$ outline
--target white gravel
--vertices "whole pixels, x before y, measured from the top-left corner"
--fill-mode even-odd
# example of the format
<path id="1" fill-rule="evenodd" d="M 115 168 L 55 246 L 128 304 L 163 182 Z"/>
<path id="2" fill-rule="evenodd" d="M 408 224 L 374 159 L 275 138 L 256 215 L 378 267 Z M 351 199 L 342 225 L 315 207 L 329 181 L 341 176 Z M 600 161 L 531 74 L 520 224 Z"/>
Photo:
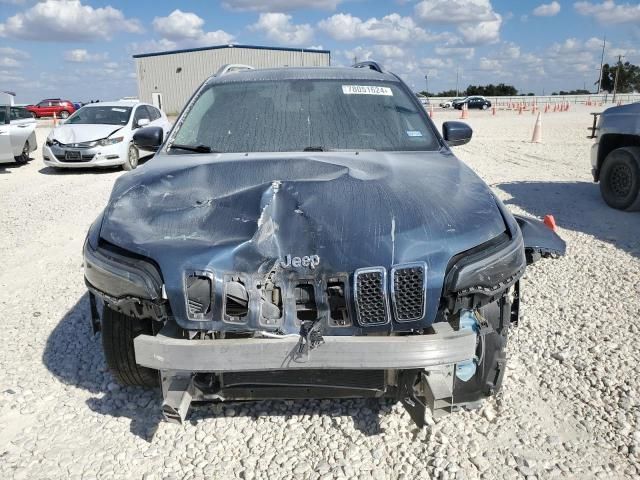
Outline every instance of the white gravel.
<path id="1" fill-rule="evenodd" d="M 529 144 L 534 121 L 532 114 L 470 112 L 476 138 L 456 151 L 491 185 L 513 210 L 539 216 L 552 212 L 569 247 L 566 258 L 543 262 L 530 269 L 523 283 L 524 300 L 521 326 L 513 332 L 509 349 L 510 364 L 502 393 L 478 411 L 455 413 L 418 432 L 401 406 L 383 402 L 355 401 L 262 402 L 196 406 L 186 426 L 159 423 L 159 394 L 131 388 L 120 389 L 106 370 L 98 336 L 92 336 L 82 271 L 81 247 L 87 228 L 104 206 L 113 183 L 121 171 L 53 172 L 42 165 L 40 151 L 27 166 L 0 166 L 0 410 L 0 478 L 209 478 L 382 479 L 637 478 L 640 473 L 640 351 L 638 347 L 640 308 L 640 213 L 620 213 L 605 206 L 589 175 L 588 107 L 544 116 L 543 144 Z M 458 118 L 459 112 L 436 112 L 436 121 Z M 48 129 L 38 128 L 39 143 L 43 142 Z"/>

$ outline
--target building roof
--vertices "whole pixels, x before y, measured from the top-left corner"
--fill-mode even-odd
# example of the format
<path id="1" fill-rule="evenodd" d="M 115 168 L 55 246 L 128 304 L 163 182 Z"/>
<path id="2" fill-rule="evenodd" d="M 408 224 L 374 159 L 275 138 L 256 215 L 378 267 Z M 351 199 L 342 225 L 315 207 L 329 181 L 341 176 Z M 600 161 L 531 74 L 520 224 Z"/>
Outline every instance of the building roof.
<path id="1" fill-rule="evenodd" d="M 316 49 L 310 48 L 299 48 L 275 47 L 251 45 L 233 44 L 228 45 L 222 45 L 183 49 L 159 52 L 136 54 L 131 57 L 135 58 L 139 58 L 157 56 L 174 54 L 210 50 L 230 48 L 240 48 L 246 49 L 267 50 L 300 52 L 331 54 L 329 50 Z"/>

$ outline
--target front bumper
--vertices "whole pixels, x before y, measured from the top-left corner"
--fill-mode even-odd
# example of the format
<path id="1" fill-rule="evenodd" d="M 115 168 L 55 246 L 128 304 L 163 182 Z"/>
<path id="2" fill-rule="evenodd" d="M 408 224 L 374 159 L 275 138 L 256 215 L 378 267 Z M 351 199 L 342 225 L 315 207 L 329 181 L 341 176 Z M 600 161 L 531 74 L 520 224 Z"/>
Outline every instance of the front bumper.
<path id="1" fill-rule="evenodd" d="M 592 174 L 595 182 L 599 181 L 598 157 L 599 142 L 597 140 L 591 147 L 590 154 L 590 158 L 592 170 Z"/>
<path id="2" fill-rule="evenodd" d="M 124 141 L 114 145 L 90 148 L 72 148 L 45 144 L 43 147 L 43 160 L 45 165 L 60 168 L 77 168 L 118 166 L 124 164 L 127 153 L 127 146 Z M 65 157 L 67 151 L 75 151 L 80 152 L 82 158 L 75 160 L 67 160 Z"/>
<path id="3" fill-rule="evenodd" d="M 135 358 L 138 364 L 152 369 L 191 372 L 230 372 L 305 369 L 344 369 L 367 370 L 393 369 L 397 370 L 422 369 L 454 364 L 473 359 L 476 351 L 476 334 L 471 330 L 454 331 L 448 324 L 434 324 L 436 333 L 420 335 L 392 336 L 325 336 L 321 345 L 306 352 L 301 352 L 301 344 L 298 338 L 289 336 L 281 339 L 267 338 L 222 339 L 218 340 L 190 340 L 177 338 L 164 328 L 157 336 L 141 335 L 134 339 Z"/>

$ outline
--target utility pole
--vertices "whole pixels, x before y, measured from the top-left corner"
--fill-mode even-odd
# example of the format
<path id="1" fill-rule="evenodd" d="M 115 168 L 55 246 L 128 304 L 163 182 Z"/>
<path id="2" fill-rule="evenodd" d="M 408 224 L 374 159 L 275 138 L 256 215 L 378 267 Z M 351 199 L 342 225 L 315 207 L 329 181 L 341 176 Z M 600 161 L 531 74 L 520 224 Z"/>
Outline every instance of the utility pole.
<path id="1" fill-rule="evenodd" d="M 428 74 L 429 73 L 425 74 L 426 89 L 427 97 L 429 92 L 428 81 Z"/>
<path id="2" fill-rule="evenodd" d="M 458 82 L 459 80 L 459 66 L 457 66 L 456 71 L 456 97 L 459 97 L 459 86 Z"/>
<path id="3" fill-rule="evenodd" d="M 606 40 L 606 35 L 603 40 L 603 44 L 601 58 L 600 71 L 597 90 L 597 91 L 594 93 L 599 94 L 601 90 L 601 86 L 603 67 L 603 63 L 605 50 Z"/>
<path id="4" fill-rule="evenodd" d="M 615 76 L 613 94 L 612 103 L 614 103 L 615 104 L 617 88 L 619 74 L 621 63 L 622 65 L 622 58 L 625 58 L 621 55 L 618 55 L 618 63 Z"/>

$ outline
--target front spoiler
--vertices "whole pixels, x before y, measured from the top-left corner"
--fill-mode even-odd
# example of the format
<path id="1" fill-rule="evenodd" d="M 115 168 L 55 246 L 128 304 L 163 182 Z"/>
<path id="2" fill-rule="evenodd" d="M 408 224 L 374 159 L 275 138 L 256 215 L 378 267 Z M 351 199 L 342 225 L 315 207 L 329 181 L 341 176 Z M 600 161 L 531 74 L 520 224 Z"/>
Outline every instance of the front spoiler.
<path id="1" fill-rule="evenodd" d="M 436 333 L 420 335 L 394 336 L 323 336 L 324 342 L 309 351 L 296 337 L 205 340 L 193 340 L 174 338 L 165 328 L 157 336 L 141 335 L 134 339 L 135 358 L 138 364 L 152 369 L 191 372 L 226 372 L 298 369 L 422 369 L 444 365 L 449 365 L 473 359 L 476 349 L 476 334 L 471 330 L 455 331 L 447 324 L 434 324 Z"/>

